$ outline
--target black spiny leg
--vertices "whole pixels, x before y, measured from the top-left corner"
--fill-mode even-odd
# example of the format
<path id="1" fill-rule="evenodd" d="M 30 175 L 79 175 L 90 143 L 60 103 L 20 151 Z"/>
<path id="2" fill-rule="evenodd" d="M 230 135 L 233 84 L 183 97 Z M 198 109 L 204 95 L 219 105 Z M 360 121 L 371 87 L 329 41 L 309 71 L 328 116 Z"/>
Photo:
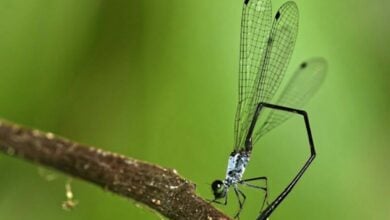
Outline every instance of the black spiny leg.
<path id="1" fill-rule="evenodd" d="M 238 186 L 234 186 L 234 191 L 238 200 L 239 205 L 239 209 L 237 213 L 234 218 L 240 219 L 239 218 L 239 216 L 243 208 L 244 202 L 245 204 L 246 197 L 244 193 L 240 190 L 236 187 Z M 242 196 L 243 200 L 241 201 L 240 195 Z"/>
<path id="2" fill-rule="evenodd" d="M 250 187 L 262 190 L 265 192 L 264 198 L 262 203 L 260 211 L 262 212 L 265 204 L 268 206 L 269 205 L 268 196 L 268 181 L 267 177 L 255 177 L 257 178 L 253 178 L 242 180 L 239 183 L 247 186 Z M 265 187 L 254 185 L 247 182 L 257 181 L 258 180 L 260 181 L 263 180 L 265 181 Z"/>
<path id="3" fill-rule="evenodd" d="M 224 202 L 220 202 L 218 199 L 208 200 L 210 203 L 216 203 L 222 205 L 227 205 L 227 201 L 228 197 L 227 195 L 229 194 L 226 194 L 224 198 Z"/>
<path id="4" fill-rule="evenodd" d="M 310 156 L 298 173 L 288 185 L 282 192 L 260 215 L 256 220 L 266 220 L 291 191 L 292 189 L 297 183 L 309 166 L 314 159 L 316 155 L 313 138 L 312 137 L 309 120 L 307 113 L 303 110 L 286 107 L 262 102 L 260 102 L 257 107 L 250 126 L 246 139 L 247 142 L 251 142 L 252 135 L 260 112 L 264 108 L 268 108 L 276 110 L 289 112 L 303 116 L 307 132 L 308 139 L 310 148 Z"/>

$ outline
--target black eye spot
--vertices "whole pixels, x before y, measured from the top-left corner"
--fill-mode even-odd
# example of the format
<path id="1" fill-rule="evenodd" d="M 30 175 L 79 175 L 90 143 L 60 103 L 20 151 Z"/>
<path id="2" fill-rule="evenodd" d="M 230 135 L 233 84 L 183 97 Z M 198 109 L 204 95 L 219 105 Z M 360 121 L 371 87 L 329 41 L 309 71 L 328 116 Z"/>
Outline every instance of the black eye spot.
<path id="1" fill-rule="evenodd" d="M 245 4 L 247 5 L 249 2 L 249 0 L 245 0 L 244 3 Z"/>
<path id="2" fill-rule="evenodd" d="M 303 69 L 307 67 L 307 63 L 305 62 L 303 62 L 300 66 L 301 69 Z"/>
<path id="3" fill-rule="evenodd" d="M 279 19 L 281 14 L 280 11 L 278 11 L 275 16 L 275 19 L 278 20 Z"/>

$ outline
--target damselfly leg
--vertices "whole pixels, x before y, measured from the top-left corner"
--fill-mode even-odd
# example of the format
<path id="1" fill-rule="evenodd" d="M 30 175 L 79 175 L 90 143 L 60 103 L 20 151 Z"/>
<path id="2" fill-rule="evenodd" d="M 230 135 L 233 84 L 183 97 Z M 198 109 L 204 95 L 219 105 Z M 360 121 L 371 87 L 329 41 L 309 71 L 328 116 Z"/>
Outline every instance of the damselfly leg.
<path id="1" fill-rule="evenodd" d="M 263 190 L 265 193 L 264 199 L 260 210 L 263 210 L 265 204 L 269 205 L 268 198 L 268 186 L 267 177 L 255 177 L 257 178 L 252 178 L 239 181 L 238 184 L 246 186 L 257 189 Z M 247 197 L 245 195 L 238 187 L 238 185 L 234 185 L 233 188 L 239 204 L 239 209 L 234 218 L 239 218 L 239 214 L 240 215 Z M 213 200 L 209 200 L 210 203 L 215 203 L 223 205 L 227 205 L 227 192 L 222 195 L 223 196 L 219 196 L 217 195 Z M 249 183 L 254 181 L 265 181 L 265 186 L 260 186 Z M 221 199 L 224 198 L 224 202 L 219 201 L 219 199 Z"/>
<path id="2" fill-rule="evenodd" d="M 246 197 L 244 193 L 239 189 L 238 188 L 236 184 L 234 187 L 234 191 L 238 200 L 239 205 L 239 209 L 234 218 L 240 219 L 239 218 L 239 216 L 243 208 L 244 204 L 246 200 Z M 242 196 L 242 201 L 241 199 Z M 241 198 L 240 196 L 241 194 Z"/>
<path id="3" fill-rule="evenodd" d="M 253 178 L 242 180 L 239 183 L 246 186 L 257 189 L 263 190 L 265 193 L 264 197 L 260 210 L 262 211 L 264 207 L 265 203 L 268 207 L 269 203 L 268 198 L 268 181 L 267 177 L 255 177 L 257 178 Z M 260 186 L 248 183 L 248 182 L 252 182 L 255 181 L 265 181 L 265 186 Z"/>
<path id="4" fill-rule="evenodd" d="M 210 203 L 216 203 L 222 205 L 227 205 L 227 195 L 224 200 L 224 202 L 219 201 L 218 199 L 208 200 Z"/>

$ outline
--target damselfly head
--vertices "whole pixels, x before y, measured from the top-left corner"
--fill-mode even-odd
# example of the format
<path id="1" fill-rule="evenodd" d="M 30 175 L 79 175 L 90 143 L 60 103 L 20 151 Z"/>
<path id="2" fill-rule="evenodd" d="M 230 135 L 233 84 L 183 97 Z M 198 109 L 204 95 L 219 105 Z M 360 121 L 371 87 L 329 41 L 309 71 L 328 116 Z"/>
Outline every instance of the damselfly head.
<path id="1" fill-rule="evenodd" d="M 224 198 L 226 195 L 226 190 L 227 192 L 225 184 L 224 185 L 223 181 L 219 180 L 216 180 L 211 184 L 211 188 L 213 192 L 215 199 L 217 199 Z"/>

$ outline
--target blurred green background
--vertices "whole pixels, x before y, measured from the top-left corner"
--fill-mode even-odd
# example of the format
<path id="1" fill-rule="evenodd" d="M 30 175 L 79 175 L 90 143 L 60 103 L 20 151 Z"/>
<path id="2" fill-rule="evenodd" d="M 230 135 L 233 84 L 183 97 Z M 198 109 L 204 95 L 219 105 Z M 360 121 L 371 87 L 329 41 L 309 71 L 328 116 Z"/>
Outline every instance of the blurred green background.
<path id="1" fill-rule="evenodd" d="M 215 178 L 224 178 L 227 159 L 233 144 L 233 123 L 237 97 L 239 34 L 242 0 L 197 1 L 161 0 L 137 1 L 59 0 L 0 0 L 0 117 L 35 128 L 53 132 L 65 137 L 178 170 L 180 174 L 197 184 L 197 191 L 203 198 L 212 198 L 209 185 Z M 300 31 L 288 74 L 303 60 L 312 56 L 323 56 L 328 60 L 329 70 L 325 84 L 306 108 L 310 117 L 318 154 L 317 158 L 297 186 L 270 219 L 390 219 L 389 130 L 390 55 L 389 1 L 380 0 L 314 1 L 296 0 L 300 10 Z M 67 176 L 49 170 L 43 171 L 30 163 L 0 154 L 0 219 L 18 220 L 23 219 L 157 219 L 162 218 L 144 207 L 79 180 L 73 180 L 73 191 L 79 204 L 71 213 L 61 209 L 61 202 L 65 200 L 64 186 Z M 301 121 L 294 118 L 265 137 L 256 146 L 245 177 L 267 175 L 270 179 L 271 198 L 275 197 L 298 170 L 309 153 Z M 255 219 L 263 194 L 246 188 L 248 199 L 241 219 Z M 219 207 L 231 216 L 236 211 L 237 203 L 232 193 L 227 208 Z M 282 4 L 283 0 L 273 0 L 274 11 Z M 45 175 L 56 175 L 56 180 L 46 181 Z"/>

